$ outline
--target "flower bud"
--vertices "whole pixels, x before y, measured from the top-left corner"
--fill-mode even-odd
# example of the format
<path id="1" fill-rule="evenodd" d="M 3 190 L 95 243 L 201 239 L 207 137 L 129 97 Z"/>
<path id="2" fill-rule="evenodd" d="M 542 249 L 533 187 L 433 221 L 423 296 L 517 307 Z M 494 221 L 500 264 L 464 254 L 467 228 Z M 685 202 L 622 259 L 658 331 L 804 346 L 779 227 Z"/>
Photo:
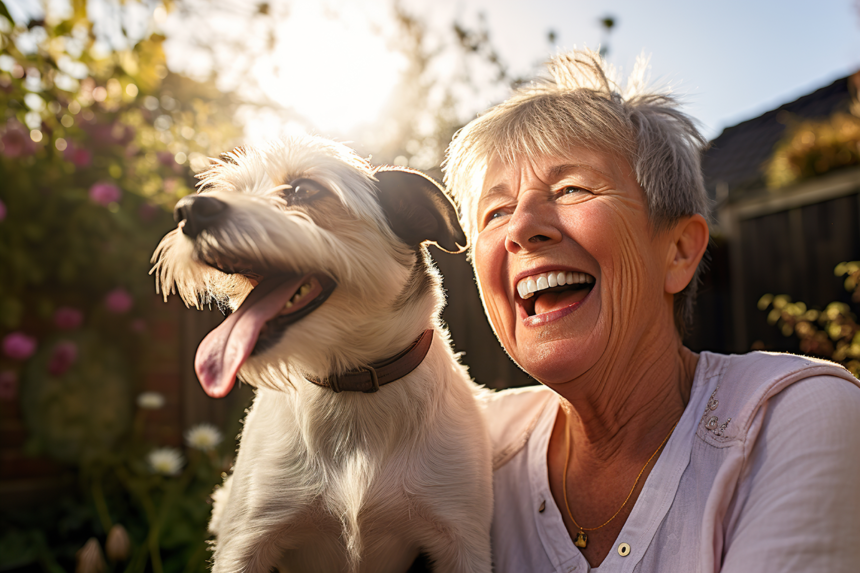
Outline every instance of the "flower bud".
<path id="1" fill-rule="evenodd" d="M 105 568 L 105 563 L 100 546 L 96 538 L 90 538 L 86 543 L 76 554 L 76 573 L 102 573 Z"/>
<path id="2" fill-rule="evenodd" d="M 105 545 L 105 549 L 108 559 L 115 562 L 124 561 L 129 558 L 130 550 L 130 540 L 126 530 L 121 524 L 115 524 L 110 528 Z"/>

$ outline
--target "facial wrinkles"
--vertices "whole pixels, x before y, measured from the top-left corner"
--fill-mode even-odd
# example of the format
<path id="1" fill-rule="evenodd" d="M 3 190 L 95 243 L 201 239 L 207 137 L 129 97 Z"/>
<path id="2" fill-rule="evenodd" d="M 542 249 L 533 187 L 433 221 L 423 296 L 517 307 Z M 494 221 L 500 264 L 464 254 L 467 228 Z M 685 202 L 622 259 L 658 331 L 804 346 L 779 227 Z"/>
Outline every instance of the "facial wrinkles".
<path id="1" fill-rule="evenodd" d="M 511 279 L 518 271 L 527 268 L 532 260 L 541 261 L 546 253 L 542 245 L 529 244 L 529 235 L 540 234 L 528 219 L 535 217 L 548 227 L 559 227 L 558 212 L 551 210 L 541 213 L 536 212 L 547 207 L 546 203 L 556 200 L 555 188 L 565 184 L 584 184 L 569 174 L 550 174 L 551 169 L 540 169 L 527 162 L 506 168 L 501 175 L 488 182 L 488 196 L 481 199 L 481 207 L 478 212 L 479 224 L 487 222 L 485 214 L 501 207 L 504 211 L 504 220 L 486 226 L 479 234 L 478 242 L 500 242 L 492 249 L 504 247 L 507 251 L 506 240 L 512 240 L 520 245 L 516 252 L 505 252 L 502 262 L 501 276 L 497 277 L 506 295 L 505 308 L 501 312 L 494 308 L 488 314 L 495 323 L 501 325 L 502 313 L 509 316 L 510 328 L 499 328 L 496 333 L 502 338 L 508 338 L 507 333 L 513 335 L 513 340 L 502 340 L 515 353 L 517 324 L 519 318 L 514 296 L 509 292 Z M 553 340 L 553 328 L 549 327 L 539 333 L 538 339 Z M 541 361 L 549 350 L 540 346 L 536 357 Z M 521 235 L 512 231 L 512 225 L 527 227 Z M 490 300 L 499 297 L 485 297 Z"/>
<path id="2" fill-rule="evenodd" d="M 653 298 L 645 295 L 655 292 L 663 292 L 659 283 L 659 269 L 653 269 L 653 259 L 647 255 L 660 245 L 652 242 L 649 228 L 637 228 L 643 221 L 642 215 L 630 213 L 630 209 L 643 210 L 641 203 L 627 200 L 613 205 L 619 216 L 612 220 L 619 222 L 613 230 L 612 235 L 618 244 L 613 247 L 618 256 L 613 262 L 612 275 L 610 284 L 612 304 L 609 339 L 603 354 L 589 373 L 601 380 L 614 382 L 601 385 L 599 391 L 600 398 L 597 402 L 616 415 L 624 411 L 626 406 L 632 407 L 635 414 L 636 405 L 628 403 L 628 398 L 644 380 L 648 379 L 652 366 L 659 361 L 657 357 L 673 346 L 670 341 L 659 340 L 646 334 L 652 330 L 654 316 L 662 303 L 661 297 Z"/>
<path id="3" fill-rule="evenodd" d="M 503 206 L 512 212 L 518 207 L 522 195 L 542 183 L 532 166 L 527 164 L 512 168 L 505 169 L 502 176 L 488 182 L 489 193 L 479 201 L 478 218 L 479 235 L 477 241 L 480 247 L 486 247 L 492 257 L 492 262 L 480 265 L 478 274 L 479 288 L 486 312 L 496 334 L 506 349 L 516 349 L 516 341 L 509 338 L 509 333 L 515 333 L 518 317 L 513 298 L 508 286 L 509 278 L 513 271 L 510 266 L 511 256 L 506 251 L 505 243 L 508 231 L 507 223 L 484 227 L 486 212 Z M 490 272 L 495 274 L 488 279 L 491 283 L 496 282 L 504 295 L 500 301 L 498 296 L 486 296 L 485 292 L 492 292 L 493 288 L 482 284 L 483 267 L 495 266 Z"/>
<path id="4" fill-rule="evenodd" d="M 490 275 L 486 280 L 490 283 L 497 282 L 502 285 L 508 273 L 506 260 L 498 258 L 498 246 L 491 244 L 500 240 L 504 241 L 504 233 L 499 239 L 500 229 L 489 229 L 479 234 L 476 240 L 475 250 L 479 252 L 488 251 L 488 260 L 476 257 L 476 275 L 479 293 L 487 316 L 494 332 L 506 350 L 510 347 L 510 341 L 505 334 L 507 329 L 502 326 L 505 319 L 497 304 L 496 297 L 486 294 L 493 292 L 492 288 L 485 284 L 484 276 L 488 273 L 484 269 L 491 269 Z"/>
<path id="5" fill-rule="evenodd" d="M 534 193 L 546 194 L 546 200 L 553 200 L 554 189 L 566 185 L 581 186 L 591 192 L 560 201 L 556 209 L 562 210 L 596 200 L 603 204 L 595 208 L 615 210 L 615 217 L 608 218 L 617 224 L 608 234 L 618 243 L 612 246 L 617 255 L 612 262 L 611 279 L 607 294 L 612 301 L 612 315 L 598 324 L 594 335 L 608 340 L 601 357 L 579 377 L 597 378 L 602 389 L 606 381 L 615 378 L 623 368 L 620 364 L 629 364 L 637 336 L 631 325 L 630 317 L 641 315 L 645 310 L 640 292 L 653 277 L 643 262 L 639 251 L 646 246 L 642 241 L 651 237 L 649 233 L 635 227 L 636 222 L 647 220 L 644 201 L 638 186 L 632 187 L 620 171 L 625 167 L 616 163 L 598 163 L 598 168 L 590 168 L 586 165 L 573 165 L 565 173 L 551 177 L 543 172 L 552 170 L 543 164 L 539 169 L 528 163 L 508 168 L 493 180 L 487 180 L 487 188 L 494 196 L 483 202 L 478 217 L 508 200 L 504 216 L 512 215 L 521 200 L 531 201 Z M 498 295 L 485 297 L 485 307 L 498 335 L 507 348 L 516 353 L 516 328 L 519 317 L 507 284 L 514 269 L 498 269 L 503 274 L 487 280 L 498 281 L 505 294 L 504 303 Z M 521 251 L 516 257 L 507 253 L 501 256 L 494 252 L 493 262 L 504 268 L 514 260 L 518 264 L 530 257 L 540 258 L 542 249 L 538 247 Z M 507 221 L 500 221 L 480 232 L 477 243 L 504 241 Z M 551 358 L 552 345 L 540 345 L 532 349 L 533 357 L 540 361 Z M 550 327 L 540 331 L 539 339 L 554 340 L 554 328 Z M 514 324 L 504 326 L 504 317 Z M 554 220 L 549 223 L 554 226 L 560 222 Z M 482 285 L 482 295 L 485 291 L 488 285 Z M 492 245 L 491 251 L 500 245 Z"/>

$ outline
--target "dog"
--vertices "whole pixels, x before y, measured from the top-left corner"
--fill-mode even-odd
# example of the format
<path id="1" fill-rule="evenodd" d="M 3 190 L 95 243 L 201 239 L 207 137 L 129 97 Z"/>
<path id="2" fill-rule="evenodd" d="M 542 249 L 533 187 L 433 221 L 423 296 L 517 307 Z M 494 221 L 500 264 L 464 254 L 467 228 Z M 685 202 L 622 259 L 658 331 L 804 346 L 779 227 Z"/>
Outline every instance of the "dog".
<path id="1" fill-rule="evenodd" d="M 435 572 L 491 572 L 489 531 L 493 504 L 489 437 L 477 403 L 481 392 L 452 352 L 449 335 L 438 318 L 444 302 L 440 278 L 424 246 L 430 242 L 449 252 L 463 252 L 467 242 L 453 205 L 435 181 L 417 171 L 392 167 L 374 168 L 347 146 L 312 136 L 301 136 L 225 153 L 200 178 L 198 194 L 180 199 L 174 212 L 178 225 L 161 242 L 152 257 L 157 288 L 165 297 L 176 292 L 188 306 L 218 305 L 229 316 L 201 342 L 194 365 L 204 390 L 212 397 L 226 396 L 237 377 L 256 388 L 256 396 L 246 417 L 233 473 L 215 493 L 210 529 L 216 536 L 213 572 L 405 572 L 420 553 L 427 556 Z"/>

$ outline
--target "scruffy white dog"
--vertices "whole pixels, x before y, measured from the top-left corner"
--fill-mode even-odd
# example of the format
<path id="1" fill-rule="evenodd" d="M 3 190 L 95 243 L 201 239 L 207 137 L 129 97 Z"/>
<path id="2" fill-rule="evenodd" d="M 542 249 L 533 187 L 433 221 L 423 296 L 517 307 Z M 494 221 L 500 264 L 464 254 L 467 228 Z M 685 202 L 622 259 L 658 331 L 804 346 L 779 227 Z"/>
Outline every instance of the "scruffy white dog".
<path id="1" fill-rule="evenodd" d="M 233 150 L 201 176 L 200 194 L 182 199 L 175 210 L 178 226 L 163 239 L 153 257 L 157 283 L 164 295 L 177 291 L 188 306 L 214 302 L 232 314 L 199 345 L 195 366 L 203 388 L 213 398 L 228 394 L 237 376 L 258 389 L 246 419 L 233 474 L 216 493 L 210 529 L 217 535 L 213 572 L 351 572 L 403 573 L 420 553 L 428 555 L 436 572 L 490 572 L 489 528 L 492 508 L 490 446 L 475 398 L 477 390 L 451 351 L 448 333 L 438 321 L 443 299 L 439 277 L 422 245 L 429 241 L 450 252 L 460 252 L 466 242 L 452 205 L 435 182 L 416 171 L 374 168 L 345 146 L 318 138 L 296 137 L 263 147 Z"/>

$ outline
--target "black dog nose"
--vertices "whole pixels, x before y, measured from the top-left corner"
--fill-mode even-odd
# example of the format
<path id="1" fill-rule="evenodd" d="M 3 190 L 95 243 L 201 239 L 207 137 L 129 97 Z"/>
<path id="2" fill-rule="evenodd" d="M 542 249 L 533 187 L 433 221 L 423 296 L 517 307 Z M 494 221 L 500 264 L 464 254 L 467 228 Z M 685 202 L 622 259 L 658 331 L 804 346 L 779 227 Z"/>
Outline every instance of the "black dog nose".
<path id="1" fill-rule="evenodd" d="M 227 211 L 228 205 L 224 202 L 213 197 L 189 195 L 179 200 L 174 210 L 174 218 L 177 223 L 184 220 L 185 224 L 182 228 L 182 232 L 193 239 L 202 231 L 220 222 L 223 218 Z"/>

